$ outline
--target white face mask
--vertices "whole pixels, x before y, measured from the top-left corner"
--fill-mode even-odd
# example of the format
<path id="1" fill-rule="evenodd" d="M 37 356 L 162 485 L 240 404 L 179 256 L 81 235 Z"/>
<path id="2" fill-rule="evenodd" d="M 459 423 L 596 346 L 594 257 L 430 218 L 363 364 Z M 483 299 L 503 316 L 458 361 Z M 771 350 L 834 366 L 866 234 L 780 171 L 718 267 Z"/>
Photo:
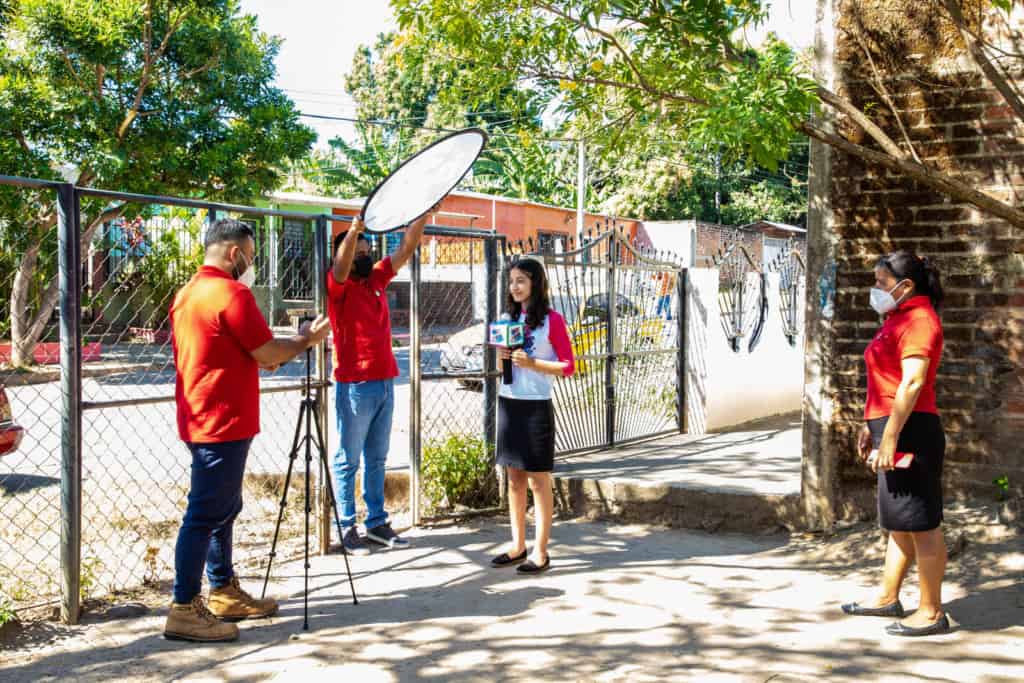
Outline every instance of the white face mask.
<path id="1" fill-rule="evenodd" d="M 870 305 L 879 315 L 885 315 L 898 307 L 899 303 L 892 295 L 892 292 L 901 285 L 905 281 L 900 281 L 888 292 L 876 287 L 871 288 L 870 293 Z"/>
<path id="2" fill-rule="evenodd" d="M 251 289 L 255 285 L 256 276 L 255 269 L 252 262 L 247 262 L 247 267 L 238 278 L 238 282 L 244 286 Z M 243 253 L 243 259 L 247 259 Z"/>

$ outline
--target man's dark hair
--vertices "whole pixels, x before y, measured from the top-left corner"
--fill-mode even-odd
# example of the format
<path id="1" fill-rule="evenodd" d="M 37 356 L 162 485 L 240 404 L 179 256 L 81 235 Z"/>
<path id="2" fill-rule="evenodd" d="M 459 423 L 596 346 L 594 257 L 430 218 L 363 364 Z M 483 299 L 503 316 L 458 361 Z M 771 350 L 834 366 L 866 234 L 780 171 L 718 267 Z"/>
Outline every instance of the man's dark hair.
<path id="1" fill-rule="evenodd" d="M 348 233 L 347 231 L 339 233 L 334 239 L 333 244 L 332 256 L 337 253 L 338 249 Z M 358 240 L 366 241 L 369 244 L 369 240 L 365 233 L 359 233 Z"/>
<path id="2" fill-rule="evenodd" d="M 229 218 L 224 218 L 216 221 L 208 228 L 205 239 L 205 247 L 208 248 L 215 244 L 225 242 L 241 242 L 248 238 L 255 239 L 255 233 L 251 226 L 238 220 Z"/>

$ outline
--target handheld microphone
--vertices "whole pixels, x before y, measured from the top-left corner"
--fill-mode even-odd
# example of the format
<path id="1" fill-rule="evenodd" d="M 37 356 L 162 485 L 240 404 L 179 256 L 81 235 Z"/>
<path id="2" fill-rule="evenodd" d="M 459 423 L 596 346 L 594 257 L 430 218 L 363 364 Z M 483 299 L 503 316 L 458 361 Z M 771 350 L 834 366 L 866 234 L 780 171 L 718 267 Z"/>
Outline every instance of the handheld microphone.
<path id="1" fill-rule="evenodd" d="M 516 349 L 520 348 L 524 345 L 525 337 L 525 324 L 518 322 L 513 322 L 509 314 L 505 313 L 500 317 L 499 321 L 489 325 L 488 334 L 488 341 L 489 345 L 501 348 Z M 509 385 L 513 383 L 512 366 L 511 359 L 502 359 L 503 384 Z"/>

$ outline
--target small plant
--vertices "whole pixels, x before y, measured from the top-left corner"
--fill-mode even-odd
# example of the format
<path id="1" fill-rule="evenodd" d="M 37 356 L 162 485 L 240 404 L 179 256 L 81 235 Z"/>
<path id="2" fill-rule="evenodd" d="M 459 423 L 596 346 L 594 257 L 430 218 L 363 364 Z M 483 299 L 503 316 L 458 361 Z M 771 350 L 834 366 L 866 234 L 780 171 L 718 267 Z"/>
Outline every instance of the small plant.
<path id="1" fill-rule="evenodd" d="M 9 623 L 13 623 L 18 621 L 17 615 L 8 599 L 4 597 L 0 597 L 0 629 Z"/>
<path id="2" fill-rule="evenodd" d="M 88 558 L 82 560 L 80 568 L 80 601 L 84 602 L 92 593 L 98 583 L 98 572 L 102 564 L 98 558 Z"/>
<path id="3" fill-rule="evenodd" d="M 1006 500 L 1009 494 L 1009 481 L 1008 476 L 1005 474 L 993 480 L 993 484 L 997 487 L 997 499 L 999 502 Z"/>
<path id="4" fill-rule="evenodd" d="M 423 451 L 422 473 L 423 477 L 423 490 L 431 510 L 452 509 L 459 505 L 478 509 L 498 504 L 498 487 L 493 465 L 493 448 L 488 446 L 481 437 L 463 434 L 451 434 L 445 439 L 436 439 L 425 444 Z"/>

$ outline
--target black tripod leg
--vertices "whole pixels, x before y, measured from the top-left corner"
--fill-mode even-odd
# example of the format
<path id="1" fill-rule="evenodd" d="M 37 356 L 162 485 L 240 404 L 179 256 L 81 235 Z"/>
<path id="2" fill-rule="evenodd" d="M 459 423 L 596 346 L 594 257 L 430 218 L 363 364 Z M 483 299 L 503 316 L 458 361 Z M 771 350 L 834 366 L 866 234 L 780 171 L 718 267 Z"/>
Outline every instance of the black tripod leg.
<path id="1" fill-rule="evenodd" d="M 287 503 L 288 492 L 294 464 L 298 454 L 303 413 L 308 409 L 304 403 L 300 408 L 300 414 L 297 423 L 289 458 L 289 463 L 286 474 L 280 503 L 279 514 L 268 559 L 266 574 L 260 599 L 265 598 L 273 561 L 276 555 L 276 547 L 283 518 Z"/>
<path id="2" fill-rule="evenodd" d="M 313 413 L 311 399 L 306 399 L 303 404 L 306 409 L 305 414 L 306 425 L 305 448 L 305 536 L 304 541 L 305 545 L 304 604 L 304 617 L 303 630 L 309 631 L 308 612 L 309 578 L 310 563 L 309 557 L 310 515 L 312 510 L 311 501 L 311 485 L 312 437 L 310 429 Z"/>
<path id="3" fill-rule="evenodd" d="M 354 606 L 359 604 L 354 587 L 354 583 L 350 567 L 348 555 L 344 548 L 343 537 L 343 532 L 333 486 L 332 472 L 328 462 L 324 438 L 319 420 L 315 420 L 316 443 L 320 455 L 321 465 L 324 472 L 324 477 L 331 508 L 342 545 L 342 551 Z"/>

